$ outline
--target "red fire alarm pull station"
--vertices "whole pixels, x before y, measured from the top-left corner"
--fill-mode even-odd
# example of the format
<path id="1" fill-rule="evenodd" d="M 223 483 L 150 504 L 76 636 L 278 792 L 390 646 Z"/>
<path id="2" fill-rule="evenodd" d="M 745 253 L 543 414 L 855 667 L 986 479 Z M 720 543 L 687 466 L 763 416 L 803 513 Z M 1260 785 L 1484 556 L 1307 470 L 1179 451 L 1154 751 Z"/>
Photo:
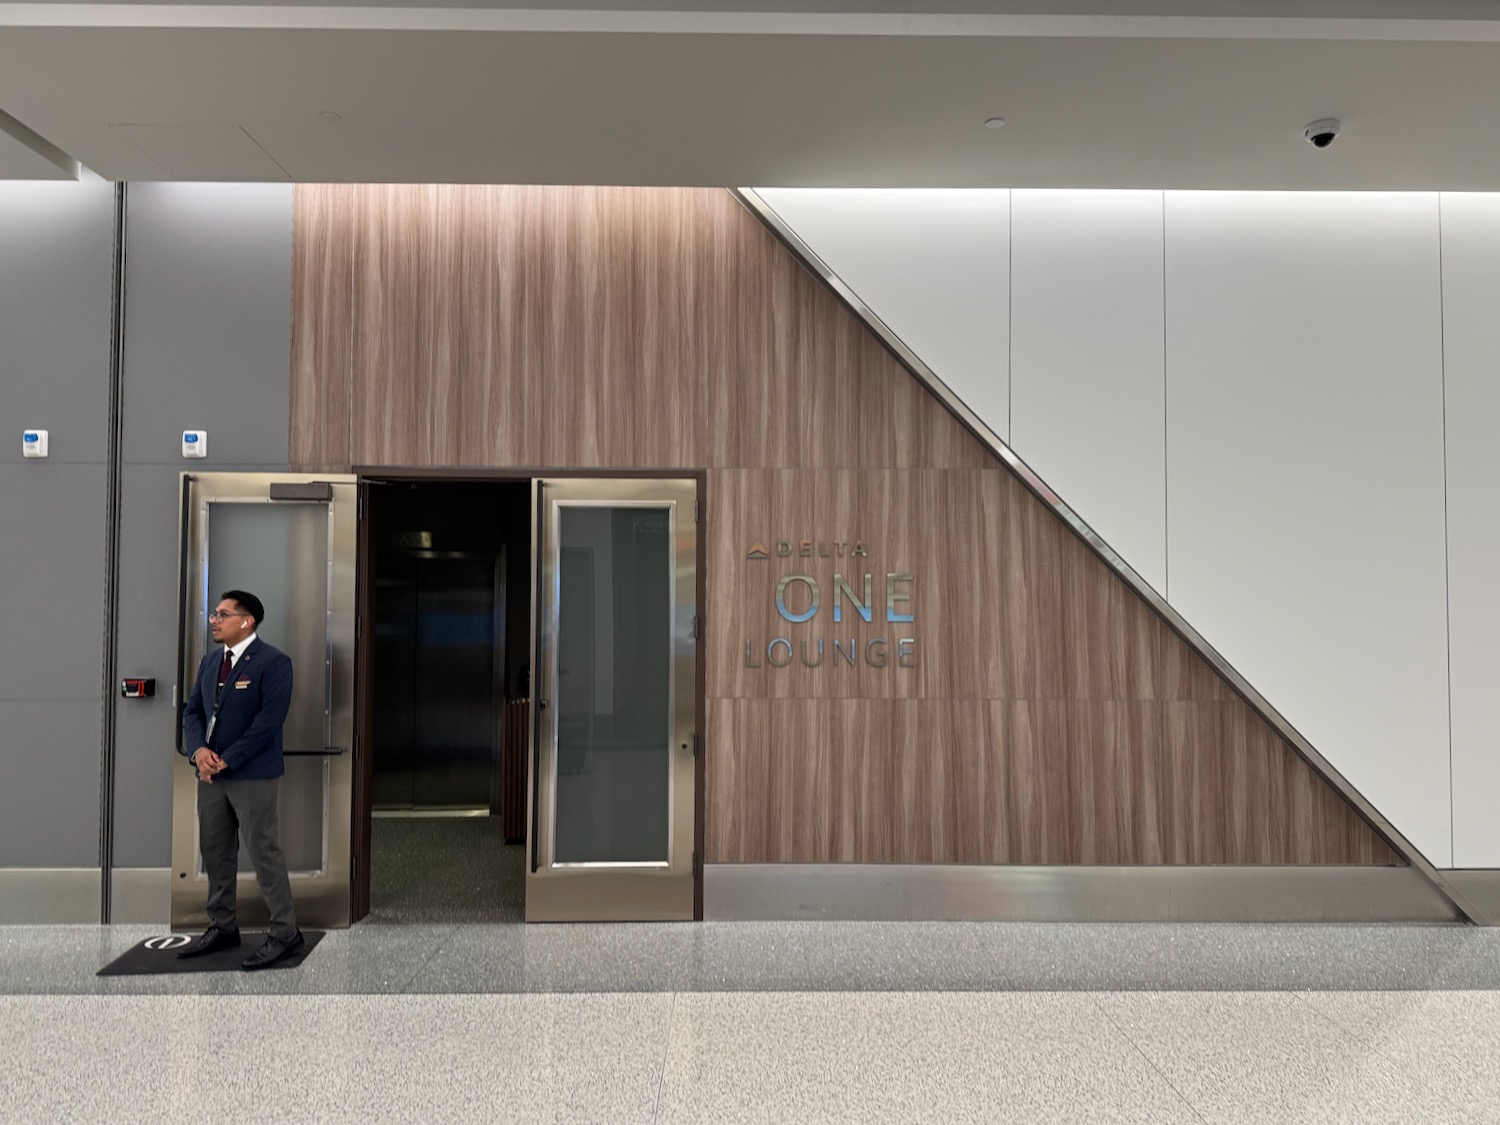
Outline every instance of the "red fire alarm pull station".
<path id="1" fill-rule="evenodd" d="M 148 698 L 155 696 L 155 678 L 126 678 L 121 681 L 121 696 L 125 698 Z"/>

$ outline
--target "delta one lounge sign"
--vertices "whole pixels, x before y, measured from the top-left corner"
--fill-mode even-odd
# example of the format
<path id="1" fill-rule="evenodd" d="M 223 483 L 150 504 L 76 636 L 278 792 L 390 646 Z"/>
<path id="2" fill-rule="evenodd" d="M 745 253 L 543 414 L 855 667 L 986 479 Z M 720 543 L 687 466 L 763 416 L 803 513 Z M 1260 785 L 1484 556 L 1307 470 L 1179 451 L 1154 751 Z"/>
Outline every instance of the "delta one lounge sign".
<path id="1" fill-rule="evenodd" d="M 766 638 L 746 637 L 743 647 L 745 668 L 782 669 L 796 664 L 808 668 L 838 667 L 911 668 L 917 665 L 912 573 L 871 570 L 868 551 L 861 541 L 777 540 L 769 551 L 763 541 L 755 540 L 745 558 L 752 562 L 765 562 L 769 573 L 771 558 L 791 560 L 797 570 L 768 583 L 782 634 Z"/>

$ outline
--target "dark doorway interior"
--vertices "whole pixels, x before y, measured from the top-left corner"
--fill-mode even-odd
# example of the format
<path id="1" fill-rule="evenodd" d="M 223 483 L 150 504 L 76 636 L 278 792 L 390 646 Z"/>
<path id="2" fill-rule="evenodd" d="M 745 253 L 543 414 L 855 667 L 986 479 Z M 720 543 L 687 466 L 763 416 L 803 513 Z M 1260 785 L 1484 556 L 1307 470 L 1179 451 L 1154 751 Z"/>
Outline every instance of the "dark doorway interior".
<path id="1" fill-rule="evenodd" d="M 371 776 L 370 919 L 397 922 L 521 921 L 524 909 L 525 714 L 529 703 L 531 491 L 528 481 L 470 482 L 419 481 L 376 484 L 369 491 L 375 533 L 373 581 L 374 642 L 371 648 Z"/>

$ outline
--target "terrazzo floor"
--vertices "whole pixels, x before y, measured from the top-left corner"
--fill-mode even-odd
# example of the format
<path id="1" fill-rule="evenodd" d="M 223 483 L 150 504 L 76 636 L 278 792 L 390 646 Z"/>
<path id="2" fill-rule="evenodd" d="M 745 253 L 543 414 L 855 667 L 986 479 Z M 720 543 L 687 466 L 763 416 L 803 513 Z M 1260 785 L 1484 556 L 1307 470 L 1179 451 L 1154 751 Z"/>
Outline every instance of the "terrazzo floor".
<path id="1" fill-rule="evenodd" d="M 330 933 L 302 968 L 279 973 L 97 978 L 94 970 L 153 931 L 150 927 L 0 927 L 0 1121 L 657 1122 L 1500 1122 L 1500 931 L 1464 927 L 887 923 L 736 923 L 546 926 L 385 923 Z"/>
<path id="2" fill-rule="evenodd" d="M 0 1122 L 722 1122 L 1500 1122 L 1500 930 L 1447 926 L 1141 925 L 808 922 L 526 926 L 520 923 L 524 850 L 504 844 L 494 818 L 378 818 L 373 825 L 371 919 L 328 934 L 302 967 L 282 972 L 96 978 L 96 969 L 157 930 L 152 927 L 0 927 Z"/>

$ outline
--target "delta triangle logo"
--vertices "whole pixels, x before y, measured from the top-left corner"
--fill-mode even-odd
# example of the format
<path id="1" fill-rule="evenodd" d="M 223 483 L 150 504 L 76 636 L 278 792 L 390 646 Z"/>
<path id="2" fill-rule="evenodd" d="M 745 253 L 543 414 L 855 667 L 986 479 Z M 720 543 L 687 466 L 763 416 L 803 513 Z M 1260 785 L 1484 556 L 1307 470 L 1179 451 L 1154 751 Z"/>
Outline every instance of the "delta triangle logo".
<path id="1" fill-rule="evenodd" d="M 757 540 L 752 545 L 746 557 L 752 560 L 767 560 L 769 556 L 764 544 L 762 541 Z"/>

